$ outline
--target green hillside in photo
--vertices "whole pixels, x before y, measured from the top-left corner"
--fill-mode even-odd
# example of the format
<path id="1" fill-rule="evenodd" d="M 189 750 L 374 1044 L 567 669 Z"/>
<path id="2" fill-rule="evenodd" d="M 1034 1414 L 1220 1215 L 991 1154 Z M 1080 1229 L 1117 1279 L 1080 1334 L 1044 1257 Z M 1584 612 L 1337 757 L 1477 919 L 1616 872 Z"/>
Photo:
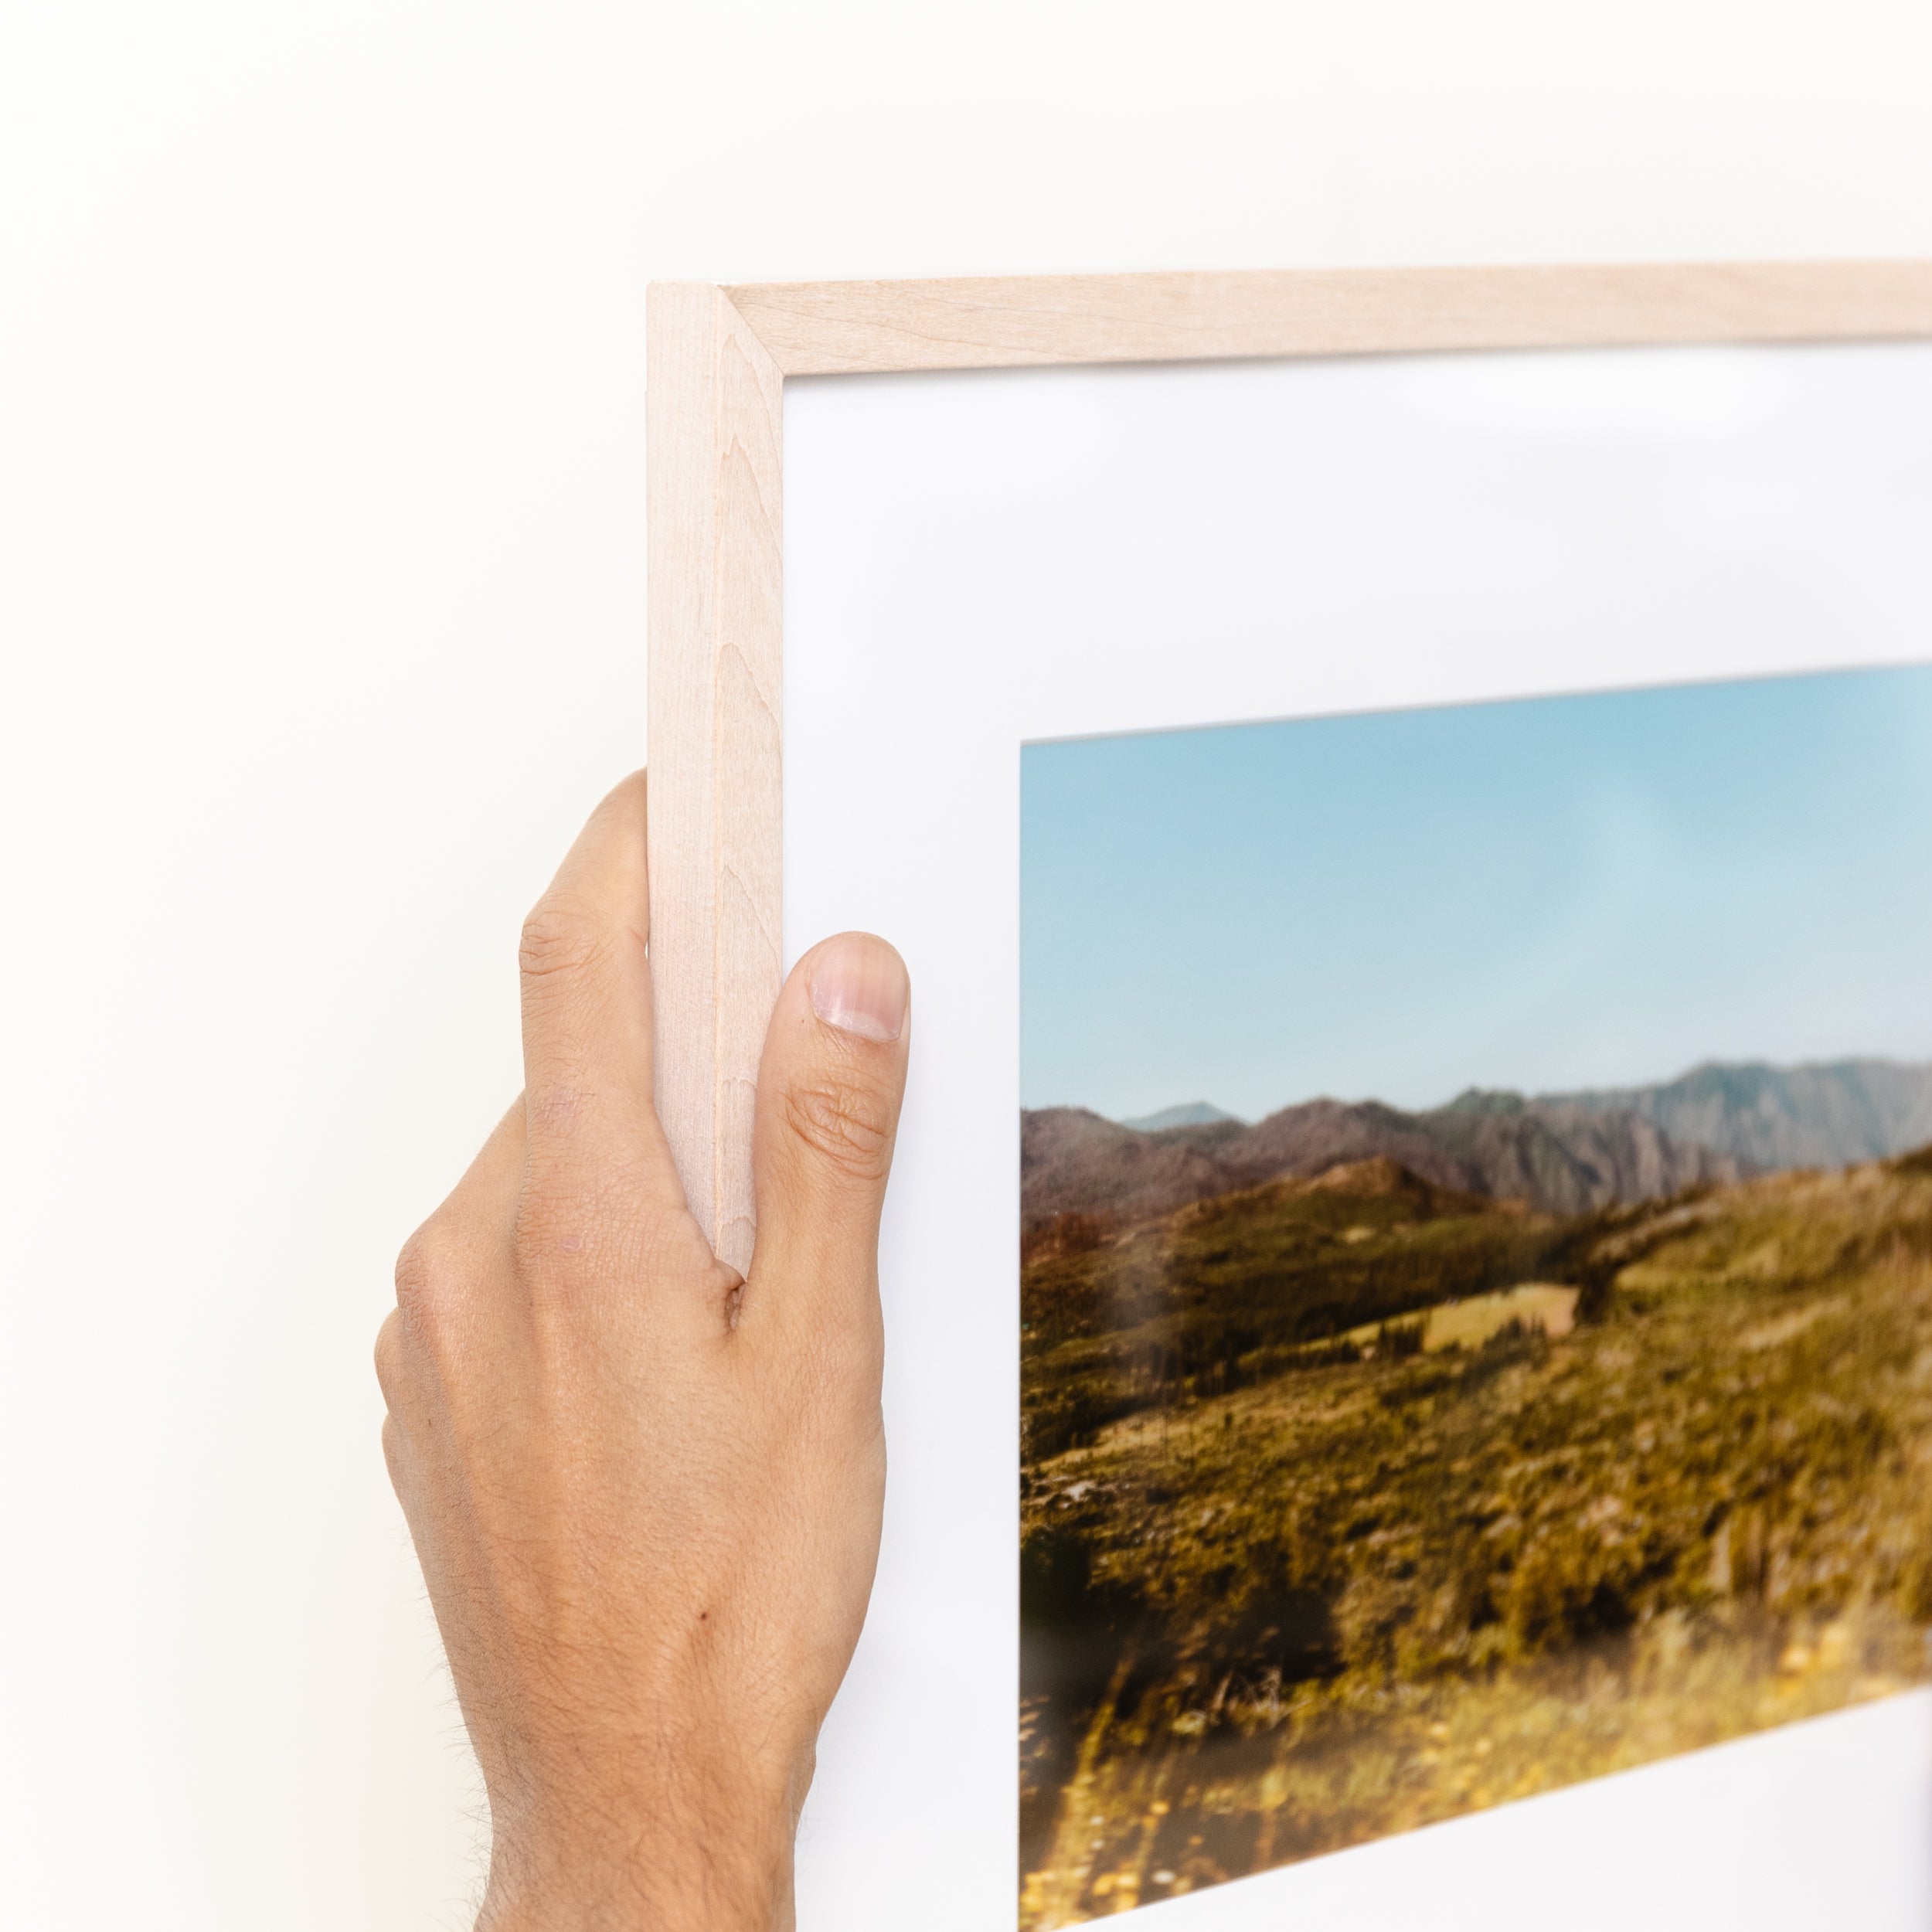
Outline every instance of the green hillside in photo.
<path id="1" fill-rule="evenodd" d="M 1932 1155 L 1721 1180 L 1569 1214 L 1440 1183 L 1383 1152 L 1138 1214 L 1069 1207 L 1031 1216 L 1022 1254 L 1022 1927 L 1061 1926 L 1903 1689 L 1927 1678 L 1932 1612 Z"/>

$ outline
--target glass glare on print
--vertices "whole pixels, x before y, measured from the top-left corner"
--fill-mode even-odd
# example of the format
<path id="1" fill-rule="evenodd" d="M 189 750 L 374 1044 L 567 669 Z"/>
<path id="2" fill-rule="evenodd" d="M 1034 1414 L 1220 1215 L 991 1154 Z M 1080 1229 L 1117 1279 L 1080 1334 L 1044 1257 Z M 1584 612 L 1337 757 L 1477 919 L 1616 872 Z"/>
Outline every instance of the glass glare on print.
<path id="1" fill-rule="evenodd" d="M 1022 752 L 1021 1927 L 1044 1931 L 1907 1689 L 1932 1674 L 1932 669 L 1906 668 L 1031 745 Z"/>

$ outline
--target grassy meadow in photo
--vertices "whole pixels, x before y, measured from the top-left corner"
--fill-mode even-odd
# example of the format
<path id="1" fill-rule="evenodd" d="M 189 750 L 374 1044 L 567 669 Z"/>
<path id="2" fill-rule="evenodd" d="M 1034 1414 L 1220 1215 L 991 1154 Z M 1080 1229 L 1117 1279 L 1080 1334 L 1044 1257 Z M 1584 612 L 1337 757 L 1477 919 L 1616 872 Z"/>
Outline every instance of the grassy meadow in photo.
<path id="1" fill-rule="evenodd" d="M 1027 747 L 1023 760 L 1019 1923 L 1045 1931 L 1900 1691 L 1932 1678 L 1932 672 L 1907 669 Z"/>

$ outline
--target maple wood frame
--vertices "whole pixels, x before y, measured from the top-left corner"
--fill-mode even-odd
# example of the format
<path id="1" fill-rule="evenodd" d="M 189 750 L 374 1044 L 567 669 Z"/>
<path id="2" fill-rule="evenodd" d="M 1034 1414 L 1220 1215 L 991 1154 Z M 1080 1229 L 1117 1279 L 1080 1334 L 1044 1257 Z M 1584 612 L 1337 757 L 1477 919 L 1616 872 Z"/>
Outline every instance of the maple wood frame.
<path id="1" fill-rule="evenodd" d="M 655 985 L 657 1104 L 692 1208 L 722 1259 L 744 1269 L 754 1230 L 750 1127 L 759 1053 L 782 975 L 782 408 L 787 376 L 1090 363 L 1616 345 L 1895 339 L 1932 335 L 1932 261 L 1424 268 L 739 285 L 656 284 L 649 290 L 647 331 L 651 942 Z"/>

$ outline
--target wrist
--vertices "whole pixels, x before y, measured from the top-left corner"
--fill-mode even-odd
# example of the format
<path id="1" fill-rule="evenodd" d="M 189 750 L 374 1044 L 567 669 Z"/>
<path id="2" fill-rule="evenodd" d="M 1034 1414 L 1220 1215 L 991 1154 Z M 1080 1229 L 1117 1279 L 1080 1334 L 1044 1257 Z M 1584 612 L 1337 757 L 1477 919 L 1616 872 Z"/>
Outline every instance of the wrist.
<path id="1" fill-rule="evenodd" d="M 739 1786 L 730 1803 L 705 1799 L 688 1787 L 665 1794 L 585 1795 L 564 1818 L 495 1819 L 489 1877 L 475 1932 L 791 1932 L 793 1926 L 793 1849 L 798 1806 L 789 1790 L 762 1794 Z"/>
<path id="2" fill-rule="evenodd" d="M 667 1849 L 662 1864 L 633 1855 L 617 1863 L 589 1854 L 579 1859 L 560 1850 L 528 1863 L 514 1854 L 506 1860 L 495 1860 L 474 1932 L 791 1932 L 794 1923 L 789 1846 L 781 1860 L 746 1860 L 742 1847 L 699 1845 Z"/>

